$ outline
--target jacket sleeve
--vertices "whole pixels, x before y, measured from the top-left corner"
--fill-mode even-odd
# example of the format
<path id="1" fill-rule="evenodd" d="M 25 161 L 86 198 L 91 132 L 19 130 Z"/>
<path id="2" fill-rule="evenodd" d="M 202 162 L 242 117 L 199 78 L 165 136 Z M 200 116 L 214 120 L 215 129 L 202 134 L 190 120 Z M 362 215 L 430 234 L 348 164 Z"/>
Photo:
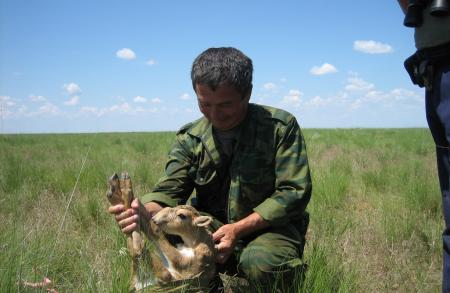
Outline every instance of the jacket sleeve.
<path id="1" fill-rule="evenodd" d="M 274 226 L 284 225 L 290 221 L 301 218 L 311 197 L 312 185 L 306 150 L 306 145 L 297 121 L 293 118 L 286 126 L 284 132 L 280 134 L 280 138 L 276 146 L 275 167 L 275 192 L 268 198 L 254 209 L 260 216 Z"/>
<path id="2" fill-rule="evenodd" d="M 169 153 L 167 162 L 165 168 L 165 175 L 159 179 L 152 192 L 144 195 L 141 200 L 144 204 L 151 201 L 168 206 L 174 206 L 185 203 L 186 201 L 193 191 L 194 185 L 189 176 L 189 171 L 191 167 L 192 156 L 192 152 L 190 151 L 188 134 L 182 133 L 177 135 L 177 139 Z"/>

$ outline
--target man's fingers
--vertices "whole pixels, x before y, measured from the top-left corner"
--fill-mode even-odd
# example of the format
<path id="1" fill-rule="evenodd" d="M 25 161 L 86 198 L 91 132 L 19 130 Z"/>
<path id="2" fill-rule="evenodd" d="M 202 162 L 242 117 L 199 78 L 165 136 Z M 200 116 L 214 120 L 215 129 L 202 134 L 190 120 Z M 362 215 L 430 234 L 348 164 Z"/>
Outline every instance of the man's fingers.
<path id="1" fill-rule="evenodd" d="M 135 225 L 138 219 L 138 215 L 133 215 L 129 217 L 127 217 L 123 219 L 118 222 L 119 226 L 123 229 L 134 224 Z"/>
<path id="2" fill-rule="evenodd" d="M 138 198 L 135 198 L 131 203 L 131 208 L 136 209 L 140 208 L 139 207 L 139 202 Z"/>
<path id="3" fill-rule="evenodd" d="M 122 211 L 122 212 L 115 215 L 116 220 L 119 221 L 126 219 L 136 214 L 135 210 L 131 209 L 126 209 L 128 210 Z"/>
<path id="4" fill-rule="evenodd" d="M 120 204 L 112 206 L 111 205 L 108 209 L 108 212 L 112 214 L 117 214 L 123 212 L 124 208 L 124 205 Z"/>
<path id="5" fill-rule="evenodd" d="M 133 223 L 121 229 L 122 232 L 126 234 L 128 234 L 136 230 L 137 224 L 135 223 Z"/>
<path id="6" fill-rule="evenodd" d="M 216 242 L 225 236 L 226 235 L 219 230 L 221 229 L 217 230 L 214 234 L 213 232 L 213 241 Z"/>
<path id="7" fill-rule="evenodd" d="M 123 232 L 127 234 L 132 232 L 136 230 L 138 225 L 137 224 L 139 218 L 137 210 L 139 206 L 139 202 L 136 198 L 132 203 L 132 208 L 126 210 L 123 204 L 114 205 L 108 208 L 109 213 L 114 215 L 117 222 L 120 228 Z"/>
<path id="8" fill-rule="evenodd" d="M 219 243 L 215 245 L 215 248 L 218 252 L 223 254 L 222 250 L 223 250 L 225 245 L 223 243 Z"/>

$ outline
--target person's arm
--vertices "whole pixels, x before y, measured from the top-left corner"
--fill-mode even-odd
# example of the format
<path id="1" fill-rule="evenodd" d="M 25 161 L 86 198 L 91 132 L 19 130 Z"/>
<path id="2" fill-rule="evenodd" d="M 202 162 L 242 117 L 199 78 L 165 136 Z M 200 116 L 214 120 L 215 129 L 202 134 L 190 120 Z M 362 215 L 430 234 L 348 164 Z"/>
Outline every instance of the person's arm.
<path id="1" fill-rule="evenodd" d="M 406 14 L 408 5 L 409 5 L 409 0 L 398 0 L 398 2 L 404 14 Z"/>
<path id="2" fill-rule="evenodd" d="M 294 117 L 284 127 L 280 129 L 275 159 L 275 190 L 273 194 L 256 207 L 254 209 L 264 220 L 268 221 L 271 226 L 280 226 L 285 225 L 294 220 L 302 219 L 307 205 L 311 196 L 312 185 L 305 143 L 299 126 Z"/>
<path id="3" fill-rule="evenodd" d="M 163 206 L 175 206 L 180 204 L 184 204 L 194 189 L 194 181 L 190 178 L 189 173 L 193 166 L 192 150 L 195 148 L 194 143 L 187 133 L 178 133 L 177 136 L 176 141 L 169 153 L 165 168 L 165 175 L 161 178 L 159 180 L 151 192 L 142 196 L 141 200 L 145 204 L 149 202 L 155 202 Z"/>

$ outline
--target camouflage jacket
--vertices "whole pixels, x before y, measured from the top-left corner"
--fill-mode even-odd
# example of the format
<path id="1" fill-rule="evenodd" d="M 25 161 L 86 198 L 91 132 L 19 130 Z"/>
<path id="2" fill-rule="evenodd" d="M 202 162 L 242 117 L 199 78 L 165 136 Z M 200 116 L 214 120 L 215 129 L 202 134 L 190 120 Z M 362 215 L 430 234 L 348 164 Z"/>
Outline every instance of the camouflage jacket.
<path id="1" fill-rule="evenodd" d="M 301 220 L 306 214 L 305 209 L 310 199 L 312 187 L 304 139 L 295 117 L 285 111 L 270 107 L 253 104 L 249 104 L 248 113 L 240 128 L 234 148 L 230 169 L 231 182 L 229 191 L 227 217 L 229 223 L 236 222 L 254 212 L 274 226 L 284 225 L 292 221 Z M 179 130 L 176 136 L 176 141 L 170 152 L 165 171 L 165 176 L 160 179 L 152 192 L 143 196 L 142 202 L 155 201 L 169 206 L 173 206 L 184 203 L 195 189 L 198 201 L 212 194 L 217 193 L 217 171 L 221 164 L 221 157 L 213 135 L 211 124 L 204 117 L 194 122 L 186 125 Z"/>

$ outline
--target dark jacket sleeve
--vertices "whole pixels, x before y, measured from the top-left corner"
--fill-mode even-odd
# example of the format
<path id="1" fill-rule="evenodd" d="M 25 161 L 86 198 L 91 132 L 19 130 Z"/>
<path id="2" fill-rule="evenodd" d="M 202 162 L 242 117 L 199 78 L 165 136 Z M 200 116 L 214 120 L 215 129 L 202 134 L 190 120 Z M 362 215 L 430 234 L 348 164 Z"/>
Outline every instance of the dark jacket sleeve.
<path id="1" fill-rule="evenodd" d="M 189 136 L 185 133 L 177 133 L 177 138 L 168 155 L 168 159 L 165 168 L 165 174 L 157 183 L 151 193 L 146 194 L 142 197 L 141 202 L 146 203 L 152 201 L 169 206 L 174 206 L 185 203 L 192 192 L 194 185 L 191 178 L 189 176 L 189 171 L 192 166 L 192 155 L 191 148 L 189 146 Z"/>
<path id="2" fill-rule="evenodd" d="M 302 217 L 311 196 L 312 184 L 306 151 L 306 147 L 304 139 L 297 121 L 293 118 L 286 126 L 278 141 L 275 160 L 275 173 L 276 177 L 275 186 L 275 191 L 272 196 L 268 198 L 255 208 L 254 211 L 261 215 L 263 219 L 268 220 L 273 226 L 283 225 L 292 220 L 298 219 Z"/>

